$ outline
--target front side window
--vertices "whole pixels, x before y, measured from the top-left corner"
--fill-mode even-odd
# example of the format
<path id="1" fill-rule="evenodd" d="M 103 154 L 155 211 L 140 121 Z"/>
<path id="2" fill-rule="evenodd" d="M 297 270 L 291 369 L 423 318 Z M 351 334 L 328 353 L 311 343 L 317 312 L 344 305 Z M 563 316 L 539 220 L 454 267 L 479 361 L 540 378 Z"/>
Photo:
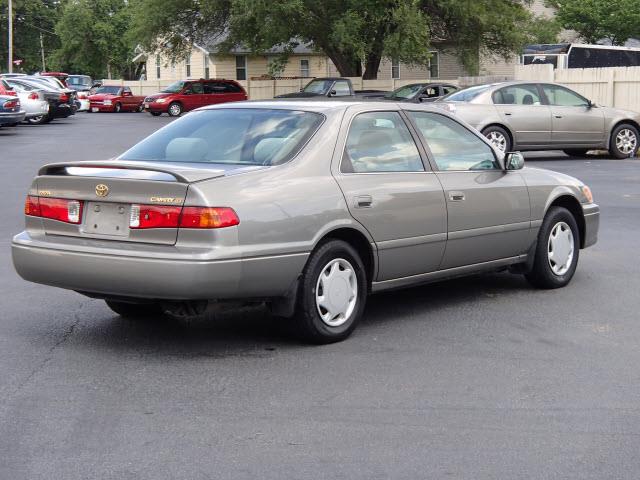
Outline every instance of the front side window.
<path id="1" fill-rule="evenodd" d="M 196 94 L 203 94 L 204 92 L 203 88 L 203 84 L 199 82 L 192 82 L 190 86 L 191 93 Z"/>
<path id="2" fill-rule="evenodd" d="M 406 125 L 398 112 L 370 112 L 357 115 L 351 123 L 341 166 L 341 171 L 345 173 L 405 172 L 421 172 L 425 169 L 414 141 Z"/>
<path id="3" fill-rule="evenodd" d="M 329 80 L 313 80 L 304 87 L 303 92 L 308 93 L 324 95 L 324 94 L 328 93 L 330 86 L 331 88 L 332 82 Z"/>
<path id="4" fill-rule="evenodd" d="M 242 108 L 240 109 L 222 109 L 195 111 L 161 129 L 133 147 L 119 157 L 124 160 L 224 164 L 264 165 L 268 166 L 282 164 L 292 159 L 316 131 L 325 117 L 317 113 L 287 110 Z"/>
<path id="5" fill-rule="evenodd" d="M 574 92 L 566 88 L 554 85 L 543 84 L 542 87 L 550 105 L 559 106 L 587 107 L 589 102 L 585 98 Z"/>
<path id="6" fill-rule="evenodd" d="M 500 168 L 496 160 L 491 147 L 466 128 L 446 116 L 429 112 L 408 112 L 430 149 L 439 170 L 444 171 L 460 171 L 495 170 Z"/>
<path id="7" fill-rule="evenodd" d="M 494 104 L 507 105 L 541 105 L 542 103 L 538 89 L 535 85 L 512 85 L 499 89 L 493 93 L 492 97 Z"/>
<path id="8" fill-rule="evenodd" d="M 335 82 L 333 89 L 336 93 L 332 95 L 335 96 L 347 96 L 351 95 L 351 90 L 348 82 L 343 80 L 340 80 Z"/>
<path id="9" fill-rule="evenodd" d="M 247 75 L 246 56 L 242 55 L 238 56 L 236 56 L 236 79 L 239 80 L 245 80 L 247 79 Z"/>

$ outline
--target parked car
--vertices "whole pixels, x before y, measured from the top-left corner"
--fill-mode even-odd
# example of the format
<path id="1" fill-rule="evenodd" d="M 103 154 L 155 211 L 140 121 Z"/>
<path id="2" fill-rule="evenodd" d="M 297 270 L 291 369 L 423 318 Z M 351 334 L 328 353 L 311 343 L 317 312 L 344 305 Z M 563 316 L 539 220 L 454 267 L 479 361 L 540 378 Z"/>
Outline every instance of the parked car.
<path id="1" fill-rule="evenodd" d="M 0 79 L 0 95 L 7 96 L 17 96 L 17 92 L 14 90 L 10 83 L 9 83 L 4 79 Z"/>
<path id="2" fill-rule="evenodd" d="M 72 290 L 103 300 L 118 314 L 135 317 L 156 314 L 188 315 L 203 311 L 208 301 L 267 302 L 277 315 L 292 316 L 298 329 L 313 342 L 324 343 L 342 340 L 352 332 L 362 315 L 368 294 L 468 274 L 509 268 L 542 289 L 567 286 L 576 270 L 580 249 L 596 243 L 600 212 L 587 186 L 568 175 L 525 166 L 520 153 L 501 154 L 478 132 L 454 116 L 432 106 L 390 102 L 270 101 L 207 106 L 165 126 L 112 161 L 59 162 L 41 167 L 26 198 L 26 229 L 12 240 L 15 270 L 26 280 Z"/>
<path id="3" fill-rule="evenodd" d="M 47 82 L 40 81 L 40 77 L 21 77 L 19 78 L 10 78 L 5 81 L 11 85 L 17 85 L 29 89 L 42 91 L 45 99 L 49 105 L 49 109 L 47 115 L 41 119 L 34 119 L 28 121 L 31 123 L 47 123 L 56 118 L 66 118 L 75 114 L 75 110 L 70 103 L 69 95 L 64 91 L 51 85 Z"/>
<path id="4" fill-rule="evenodd" d="M 530 82 L 502 82 L 488 85 L 475 86 L 452 94 L 435 103 L 453 113 L 479 130 L 501 151 L 522 150 L 562 150 L 570 156 L 584 156 L 590 150 L 596 149 L 607 150 L 617 159 L 633 156 L 639 147 L 640 113 L 596 105 L 585 97 L 570 89 L 559 84 Z"/>
<path id="5" fill-rule="evenodd" d="M 70 75 L 66 80 L 67 87 L 76 91 L 78 96 L 78 100 L 80 104 L 78 111 L 90 111 L 90 104 L 89 97 L 93 92 L 91 90 L 94 84 L 94 83 L 91 77 L 86 75 Z"/>
<path id="6" fill-rule="evenodd" d="M 190 81 L 178 81 L 170 85 L 159 93 L 148 96 L 144 99 L 144 109 L 154 116 L 158 116 L 166 112 L 171 116 L 178 116 L 186 112 L 205 106 L 215 104 L 247 100 L 248 97 L 243 87 L 237 82 L 233 80 L 215 79 L 202 79 Z"/>
<path id="7" fill-rule="evenodd" d="M 23 86 L 19 84 L 11 85 L 16 92 L 20 101 L 22 108 L 25 112 L 25 121 L 32 124 L 40 124 L 45 122 L 49 111 L 49 104 L 46 99 L 44 91 L 29 87 Z"/>
<path id="8" fill-rule="evenodd" d="M 398 88 L 384 96 L 385 100 L 416 103 L 431 102 L 435 101 L 439 98 L 452 93 L 458 91 L 458 87 L 450 84 L 426 82 L 428 83 L 419 83 L 409 84 Z"/>
<path id="9" fill-rule="evenodd" d="M 356 97 L 371 98 L 384 97 L 387 92 L 378 90 L 354 90 L 351 80 L 347 78 L 337 77 L 328 77 L 324 78 L 316 78 L 311 81 L 298 92 L 278 95 L 274 98 L 321 98 Z"/>
<path id="10" fill-rule="evenodd" d="M 90 112 L 114 112 L 116 113 L 129 111 L 130 112 L 139 112 L 143 110 L 144 96 L 138 96 L 134 95 L 129 87 L 124 87 L 116 85 L 105 85 L 95 90 L 95 93 L 89 96 L 90 108 Z"/>
<path id="11" fill-rule="evenodd" d="M 7 126 L 15 126 L 25 119 L 25 111 L 21 109 L 20 99 L 16 96 L 0 95 L 0 127 Z"/>
<path id="12" fill-rule="evenodd" d="M 62 72 L 40 72 L 39 75 L 44 77 L 48 77 L 57 79 L 64 87 L 67 87 L 67 79 L 69 76 L 69 74 Z"/>
<path id="13" fill-rule="evenodd" d="M 45 76 L 37 75 L 28 77 L 30 79 L 44 85 L 47 85 L 61 91 L 63 93 L 68 97 L 67 101 L 75 113 L 80 107 L 80 103 L 78 99 L 76 91 L 67 87 L 60 80 L 54 76 Z"/>

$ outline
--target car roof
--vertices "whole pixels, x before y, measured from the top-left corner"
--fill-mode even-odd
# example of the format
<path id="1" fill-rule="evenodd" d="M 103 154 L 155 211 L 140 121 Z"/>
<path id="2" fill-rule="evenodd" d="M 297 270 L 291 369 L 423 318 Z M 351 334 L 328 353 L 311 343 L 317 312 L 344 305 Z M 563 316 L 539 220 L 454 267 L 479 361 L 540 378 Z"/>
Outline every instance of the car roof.
<path id="1" fill-rule="evenodd" d="M 342 100 L 286 99 L 258 100 L 226 103 L 206 106 L 198 110 L 211 110 L 224 108 L 243 109 L 249 108 L 291 110 L 315 112 L 320 113 L 330 111 L 336 111 L 345 110 L 350 107 L 355 106 L 371 106 L 374 111 L 376 106 L 382 106 L 389 108 L 394 105 L 399 109 L 417 109 L 428 111 L 434 111 L 440 113 L 446 113 L 443 109 L 429 104 L 411 104 L 391 102 L 387 100 L 370 99 L 366 100 L 349 97 L 349 99 Z"/>

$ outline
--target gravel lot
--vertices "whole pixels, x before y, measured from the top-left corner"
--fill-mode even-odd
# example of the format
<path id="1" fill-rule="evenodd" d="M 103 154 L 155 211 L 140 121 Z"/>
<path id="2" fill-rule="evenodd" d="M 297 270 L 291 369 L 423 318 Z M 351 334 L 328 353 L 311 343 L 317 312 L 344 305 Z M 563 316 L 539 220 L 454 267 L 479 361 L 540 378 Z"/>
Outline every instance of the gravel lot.
<path id="1" fill-rule="evenodd" d="M 536 291 L 517 275 L 490 274 L 371 297 L 364 321 L 348 341 L 325 347 L 304 347 L 287 336 L 263 308 L 254 308 L 223 315 L 214 322 L 126 321 L 114 315 L 103 303 L 70 292 L 23 282 L 14 271 L 10 257 L 10 237 L 22 229 L 24 194 L 39 165 L 52 161 L 105 159 L 120 152 L 170 120 L 142 114 L 82 114 L 47 125 L 0 129 L 0 159 L 4 173 L 0 179 L 3 204 L 0 268 L 0 479 L 291 479 L 401 479 L 638 478 L 640 437 L 640 160 L 571 159 L 561 154 L 528 154 L 528 163 L 575 175 L 590 185 L 602 210 L 600 243 L 581 253 L 579 268 L 570 287 L 554 291 Z"/>

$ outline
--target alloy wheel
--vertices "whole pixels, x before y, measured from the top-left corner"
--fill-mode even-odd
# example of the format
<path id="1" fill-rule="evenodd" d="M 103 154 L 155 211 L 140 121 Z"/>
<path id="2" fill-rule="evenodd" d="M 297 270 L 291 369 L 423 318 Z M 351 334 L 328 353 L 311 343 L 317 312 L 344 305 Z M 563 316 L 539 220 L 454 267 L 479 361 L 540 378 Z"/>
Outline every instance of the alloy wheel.
<path id="1" fill-rule="evenodd" d="M 491 131 L 485 136 L 490 142 L 493 145 L 497 148 L 502 152 L 506 152 L 507 140 L 503 134 L 497 131 Z"/>
<path id="2" fill-rule="evenodd" d="M 619 151 L 624 154 L 629 156 L 636 151 L 637 147 L 637 137 L 635 132 L 629 129 L 625 128 L 619 131 L 616 136 L 616 146 Z"/>

